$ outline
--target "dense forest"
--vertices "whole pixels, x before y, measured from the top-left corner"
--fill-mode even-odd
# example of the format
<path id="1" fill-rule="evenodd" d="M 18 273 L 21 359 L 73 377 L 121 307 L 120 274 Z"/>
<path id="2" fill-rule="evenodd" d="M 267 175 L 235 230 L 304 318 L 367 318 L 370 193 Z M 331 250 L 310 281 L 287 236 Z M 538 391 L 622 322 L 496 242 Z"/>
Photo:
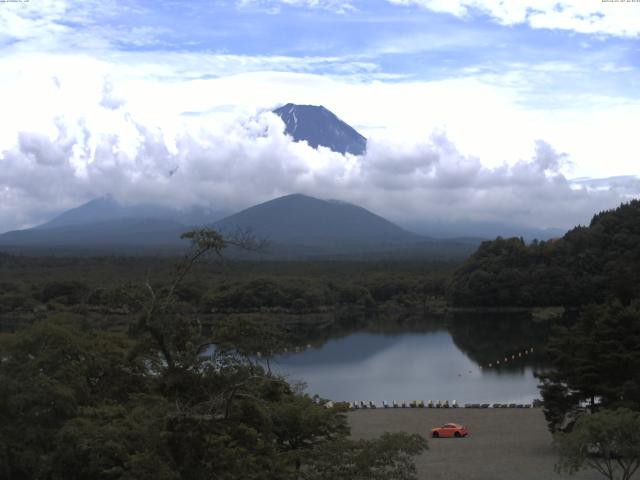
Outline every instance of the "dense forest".
<path id="1" fill-rule="evenodd" d="M 190 232 L 192 247 L 184 258 L 104 257 L 25 257 L 0 253 L 0 479 L 138 479 L 221 478 L 325 479 L 416 478 L 412 458 L 426 449 L 426 441 L 418 436 L 387 435 L 374 440 L 351 441 L 344 406 L 309 397 L 300 386 L 290 384 L 270 371 L 268 358 L 294 346 L 321 343 L 334 336 L 363 329 L 386 332 L 430 329 L 444 314 L 454 342 L 479 364 L 488 362 L 499 344 L 517 348 L 535 343 L 537 353 L 545 415 L 552 432 L 568 431 L 585 410 L 640 409 L 640 217 L 640 201 L 634 201 L 595 216 L 588 227 L 577 227 L 558 240 L 528 244 L 517 238 L 487 241 L 463 264 L 422 260 L 302 262 L 227 261 L 222 253 L 230 244 L 216 231 Z M 531 320 L 527 307 L 563 306 L 565 314 Z M 214 356 L 201 357 L 202 348 L 214 344 Z"/>
<path id="2" fill-rule="evenodd" d="M 576 321 L 558 322 L 549 338 L 545 352 L 551 368 L 544 369 L 540 375 L 542 396 L 545 403 L 545 413 L 551 432 L 569 428 L 585 407 L 594 412 L 603 408 L 607 409 L 628 408 L 640 412 L 640 304 L 633 302 L 628 307 L 615 300 L 600 305 L 592 304 L 582 308 Z"/>
<path id="3" fill-rule="evenodd" d="M 594 442 L 608 442 L 614 445 L 606 460 L 620 459 L 620 450 L 627 448 L 632 439 L 615 439 L 615 432 L 608 431 L 606 438 L 600 429 L 596 440 L 587 429 L 589 415 L 598 412 L 621 419 L 640 411 L 640 276 L 640 200 L 634 200 L 615 209 L 596 214 L 588 226 L 578 226 L 559 239 L 543 242 L 535 241 L 528 245 L 520 238 L 500 238 L 483 244 L 453 275 L 447 293 L 450 304 L 457 306 L 488 307 L 525 307 L 556 306 L 567 307 L 563 316 L 556 318 L 550 326 L 543 353 L 547 366 L 538 373 L 545 414 L 550 430 L 555 433 L 562 452 L 564 466 L 570 465 L 569 469 L 583 464 L 585 447 Z M 593 428 L 600 427 L 594 415 Z"/>
<path id="4" fill-rule="evenodd" d="M 393 313 L 420 314 L 444 296 L 448 279 L 456 265 L 451 263 L 427 262 L 232 262 L 200 263 L 194 265 L 188 277 L 175 288 L 177 307 L 183 314 L 196 319 L 206 328 L 229 316 L 245 314 L 256 315 L 271 321 L 285 323 L 290 330 L 300 331 L 313 326 L 323 327 L 337 322 L 355 324 Z M 175 272 L 175 260 L 166 258 L 122 257 L 84 258 L 62 257 L 28 257 L 0 255 L 0 332 L 13 332 L 59 313 L 71 315 L 94 327 L 106 330 L 126 330 L 131 318 L 139 313 L 148 294 L 147 283 L 158 290 L 167 289 Z"/>
<path id="5" fill-rule="evenodd" d="M 626 303 L 640 296 L 640 200 L 634 200 L 615 209 L 595 215 L 588 226 L 578 226 L 559 239 L 547 241 L 535 241 L 528 245 L 520 238 L 500 239 L 482 243 L 479 248 L 454 274 L 448 290 L 448 298 L 451 304 L 458 306 L 577 306 L 593 302 L 600 302 L 614 298 Z"/>
<path id="6" fill-rule="evenodd" d="M 264 318 L 226 316 L 209 329 L 204 329 L 198 311 L 252 309 L 315 310 L 332 304 L 362 305 L 373 301 L 370 291 L 349 281 L 340 287 L 319 284 L 316 296 L 308 296 L 290 280 L 247 280 L 246 292 L 233 281 L 225 288 L 216 287 L 207 295 L 187 282 L 198 260 L 227 248 L 227 241 L 215 231 L 191 232 L 192 250 L 160 279 L 125 286 L 107 282 L 98 287 L 90 279 L 105 281 L 97 271 L 88 271 L 90 280 L 41 279 L 32 284 L 24 277 L 17 283 L 3 282 L 4 297 L 17 299 L 5 310 L 10 315 L 43 315 L 0 336 L 0 479 L 14 479 L 307 479 L 311 480 L 387 478 L 401 480 L 416 478 L 412 457 L 427 449 L 426 439 L 416 435 L 388 434 L 372 440 L 350 440 L 344 406 L 309 397 L 302 389 L 273 374 L 255 354 L 259 348 L 265 360 L 291 338 L 282 325 Z M 5 257 L 2 261 L 17 273 L 17 265 L 29 259 Z M 199 355 L 203 346 L 213 343 L 216 347 L 212 356 Z M 118 310 L 122 324 L 110 322 L 109 310 Z M 200 266 L 199 276 L 216 266 L 208 262 Z M 304 307 L 295 304 L 298 299 L 306 301 Z M 45 278 L 47 268 L 38 265 Z M 105 268 L 119 268 L 109 262 Z M 71 260 L 69 268 L 79 266 Z"/>

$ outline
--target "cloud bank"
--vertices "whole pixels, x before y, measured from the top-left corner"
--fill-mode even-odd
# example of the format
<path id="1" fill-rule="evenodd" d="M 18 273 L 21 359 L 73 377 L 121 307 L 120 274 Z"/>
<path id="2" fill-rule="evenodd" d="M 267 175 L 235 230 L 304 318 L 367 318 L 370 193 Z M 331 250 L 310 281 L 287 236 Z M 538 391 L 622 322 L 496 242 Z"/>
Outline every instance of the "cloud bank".
<path id="1" fill-rule="evenodd" d="M 533 28 L 569 30 L 581 33 L 619 36 L 626 37 L 637 37 L 640 33 L 640 5 L 634 2 L 597 0 L 521 0 L 515 1 L 493 0 L 386 0 L 393 4 L 408 6 L 415 5 L 437 12 L 449 13 L 464 18 L 479 14 L 488 16 L 502 25 L 526 24 Z"/>
<path id="2" fill-rule="evenodd" d="M 341 14 L 356 11 L 352 0 L 275 0 L 237 0 L 237 5 L 242 7 L 249 6 L 269 7 L 272 12 L 277 12 L 280 6 L 285 6 L 302 7 L 306 8 L 326 10 Z"/>
<path id="3" fill-rule="evenodd" d="M 625 37 L 637 37 L 640 33 L 640 6 L 633 0 L 520 0 L 516 1 L 494 0 L 386 0 L 389 4 L 401 6 L 418 6 L 434 12 L 451 14 L 461 18 L 468 18 L 476 16 L 487 16 L 499 24 L 509 26 L 523 24 L 535 29 L 555 29 L 571 31 L 586 34 L 606 35 Z M 358 6 L 363 4 L 365 0 L 236 0 L 238 6 L 256 6 L 267 8 L 273 13 L 278 13 L 283 6 L 290 6 L 326 10 L 341 14 L 358 11 Z"/>
<path id="4" fill-rule="evenodd" d="M 635 77 L 632 53 L 617 59 L 610 54 L 623 43 L 630 53 L 630 41 L 617 40 L 603 51 L 580 45 L 580 52 L 591 55 L 583 62 L 567 59 L 488 63 L 471 61 L 445 68 L 450 47 L 425 36 L 421 43 L 446 52 L 423 62 L 410 45 L 391 35 L 378 39 L 383 45 L 391 38 L 393 48 L 381 50 L 374 40 L 369 52 L 327 48 L 322 22 L 321 56 L 269 49 L 268 29 L 259 40 L 266 46 L 252 52 L 221 48 L 213 16 L 239 3 L 233 0 L 218 2 L 204 23 L 211 43 L 198 44 L 198 38 L 180 37 L 178 30 L 190 31 L 193 11 L 178 2 L 97 1 L 42 0 L 38 2 L 7 4 L 0 8 L 0 39 L 5 53 L 0 59 L 0 101 L 6 114 L 0 117 L 0 231 L 32 225 L 98 196 L 111 194 L 125 203 L 153 202 L 179 206 L 201 205 L 232 210 L 292 192 L 351 201 L 401 222 L 465 219 L 514 222 L 534 226 L 568 226 L 588 220 L 595 211 L 611 207 L 639 193 L 637 170 L 639 99 L 631 86 Z M 388 0 L 377 5 L 408 19 L 416 12 L 401 7 L 411 5 L 464 18 L 491 18 L 493 23 L 583 31 L 603 35 L 636 36 L 640 4 L 625 5 L 589 0 L 503 2 L 495 0 Z M 326 150 L 316 151 L 285 137 L 279 119 L 259 110 L 287 102 L 324 104 L 370 138 L 368 153 L 362 157 L 345 157 Z M 244 6 L 257 5 L 258 19 L 281 18 L 262 12 L 277 5 L 354 13 L 340 18 L 340 28 L 363 12 L 364 0 L 243 0 Z M 478 41 L 475 36 L 451 39 L 455 52 L 465 51 Z M 615 179 L 570 181 L 570 175 L 599 177 L 617 175 Z M 408 51 L 399 68 L 390 68 L 386 61 Z M 165 22 L 145 24 L 151 13 L 165 17 Z M 410 69 L 431 64 L 441 73 Z M 500 45 L 487 44 L 492 54 Z M 297 44 L 298 36 L 285 44 Z"/>
<path id="5" fill-rule="evenodd" d="M 46 128 L 18 130 L 14 144 L 2 151 L 0 158 L 0 230 L 19 228 L 46 220 L 53 214 L 107 193 L 126 204 L 155 203 L 176 207 L 199 205 L 232 211 L 285 194 L 299 192 L 322 198 L 334 198 L 356 203 L 399 222 L 415 224 L 424 221 L 463 219 L 510 222 L 539 227 L 566 227 L 588 220 L 594 212 L 611 207 L 640 193 L 640 180 L 634 176 L 611 182 L 569 181 L 563 172 L 570 166 L 570 158 L 541 139 L 531 146 L 531 156 L 489 168 L 479 158 L 462 153 L 443 130 L 435 130 L 423 140 L 410 142 L 381 135 L 371 136 L 366 156 L 342 155 L 323 148 L 316 150 L 303 143 L 295 143 L 285 135 L 282 120 L 267 110 L 248 116 L 233 116 L 212 122 L 210 117 L 196 117 L 164 125 L 138 116 L 119 95 L 109 79 L 105 79 L 88 111 L 52 115 Z"/>

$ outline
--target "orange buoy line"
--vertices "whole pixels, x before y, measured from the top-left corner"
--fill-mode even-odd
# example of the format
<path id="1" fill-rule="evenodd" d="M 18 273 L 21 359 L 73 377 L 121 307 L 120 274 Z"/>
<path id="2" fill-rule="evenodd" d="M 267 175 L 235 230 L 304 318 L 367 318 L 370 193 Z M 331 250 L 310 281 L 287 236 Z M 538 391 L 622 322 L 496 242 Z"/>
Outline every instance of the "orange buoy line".
<path id="1" fill-rule="evenodd" d="M 509 359 L 509 355 L 506 355 L 502 360 L 503 363 L 507 363 L 510 361 L 514 361 L 518 358 L 522 358 L 522 357 L 533 353 L 535 348 L 531 347 L 520 352 L 517 352 L 517 356 L 516 358 L 516 354 L 512 354 Z M 501 364 L 501 360 L 499 359 L 494 362 L 490 363 L 485 367 L 481 366 L 480 368 L 492 368 Z"/>

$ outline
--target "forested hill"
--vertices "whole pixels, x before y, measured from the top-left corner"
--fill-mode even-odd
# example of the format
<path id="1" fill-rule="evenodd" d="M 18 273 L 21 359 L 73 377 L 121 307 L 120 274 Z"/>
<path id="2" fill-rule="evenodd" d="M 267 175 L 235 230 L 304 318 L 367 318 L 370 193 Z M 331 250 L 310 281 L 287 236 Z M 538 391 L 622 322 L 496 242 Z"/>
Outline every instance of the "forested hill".
<path id="1" fill-rule="evenodd" d="M 602 301 L 608 298 L 618 298 L 625 303 L 640 297 L 640 200 L 634 200 L 613 210 L 602 212 L 594 216 L 588 227 L 580 226 L 573 229 L 561 238 L 544 242 L 535 241 L 529 245 L 519 238 L 504 239 L 499 237 L 495 240 L 482 243 L 478 250 L 456 271 L 448 291 L 450 303 L 459 306 L 572 306 Z"/>

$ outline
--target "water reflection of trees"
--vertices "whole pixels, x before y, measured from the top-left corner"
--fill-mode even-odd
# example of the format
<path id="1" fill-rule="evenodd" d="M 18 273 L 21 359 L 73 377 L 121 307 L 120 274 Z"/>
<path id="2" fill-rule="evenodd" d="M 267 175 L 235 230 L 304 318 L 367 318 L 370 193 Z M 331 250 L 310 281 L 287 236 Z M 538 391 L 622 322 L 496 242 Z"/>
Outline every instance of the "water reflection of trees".
<path id="1" fill-rule="evenodd" d="M 543 352 L 552 326 L 559 319 L 534 320 L 528 312 L 506 313 L 460 312 L 436 315 L 419 311 L 402 310 L 378 312 L 373 316 L 359 308 L 348 307 L 334 311 L 302 316 L 292 315 L 287 316 L 262 314 L 240 316 L 255 318 L 261 322 L 279 324 L 285 330 L 280 353 L 303 350 L 312 347 L 318 349 L 323 347 L 327 342 L 347 337 L 356 333 L 369 333 L 387 335 L 423 334 L 446 330 L 450 333 L 455 346 L 477 364 L 493 371 L 517 372 L 532 366 L 539 370 L 545 367 Z"/>
<path id="2" fill-rule="evenodd" d="M 466 312 L 446 315 L 429 316 L 418 313 L 391 314 L 379 315 L 372 319 L 345 316 L 339 320 L 318 327 L 311 324 L 293 333 L 298 345 L 311 345 L 318 348 L 330 340 L 340 339 L 359 332 L 393 335 L 412 333 L 420 334 L 446 330 L 451 334 L 454 344 L 473 361 L 484 368 L 490 368 L 496 371 L 506 371 L 515 372 L 531 366 L 542 369 L 545 365 L 543 352 L 553 321 L 533 321 L 528 313 L 472 313 Z M 530 353 L 524 354 L 525 349 Z M 500 364 L 495 364 L 498 359 Z"/>
<path id="3" fill-rule="evenodd" d="M 544 363 L 543 351 L 549 334 L 552 322 L 546 321 L 535 321 L 531 319 L 529 314 L 463 313 L 465 314 L 454 314 L 447 322 L 454 344 L 471 359 L 484 368 L 489 368 L 499 371 L 514 371 L 523 370 L 526 366 L 543 367 Z M 533 347 L 533 354 L 529 351 Z"/>
<path id="4" fill-rule="evenodd" d="M 368 318 L 362 315 L 351 315 L 344 313 L 334 321 L 321 324 L 311 323 L 298 325 L 289 329 L 290 335 L 294 342 L 300 345 L 311 345 L 320 349 L 327 341 L 343 338 L 359 332 L 372 333 L 387 335 L 397 335 L 409 333 L 428 333 L 446 329 L 446 323 L 443 318 L 434 316 L 426 317 L 420 314 L 407 312 L 401 313 L 386 313 L 382 315 L 377 315 L 373 318 Z"/>

